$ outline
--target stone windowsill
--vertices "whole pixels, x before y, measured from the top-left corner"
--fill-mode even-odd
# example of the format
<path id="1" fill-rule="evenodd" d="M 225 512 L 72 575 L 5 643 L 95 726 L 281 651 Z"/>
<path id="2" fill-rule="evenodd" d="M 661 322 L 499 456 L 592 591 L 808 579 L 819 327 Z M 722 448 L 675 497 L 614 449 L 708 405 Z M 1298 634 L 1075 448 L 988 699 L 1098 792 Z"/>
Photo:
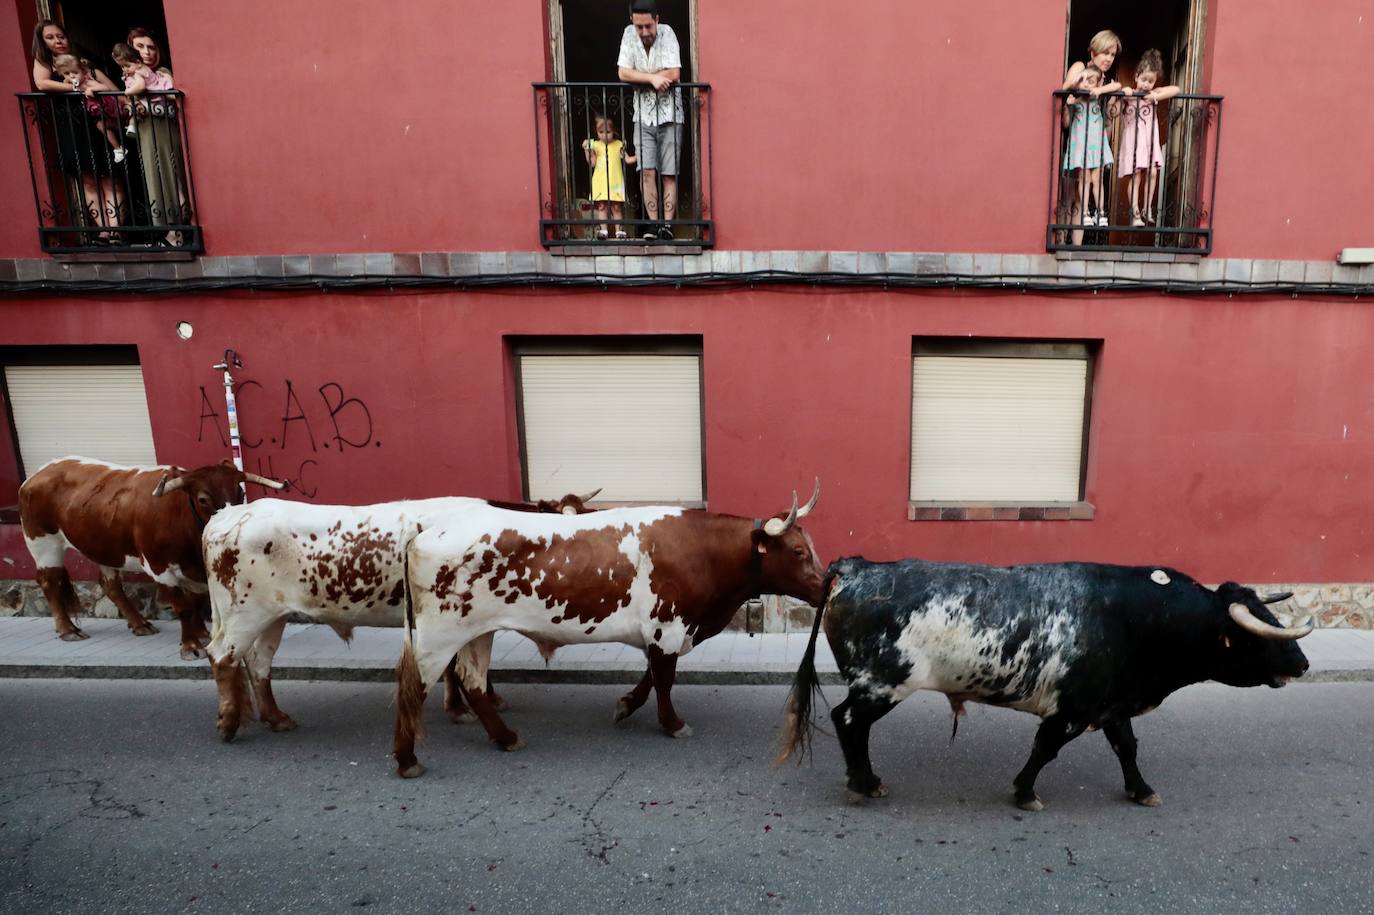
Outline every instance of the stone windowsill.
<path id="1" fill-rule="evenodd" d="M 1041 502 L 909 501 L 907 515 L 909 521 L 1053 521 L 1092 520 L 1096 511 L 1093 504 L 1085 501 L 1067 502 Z"/>

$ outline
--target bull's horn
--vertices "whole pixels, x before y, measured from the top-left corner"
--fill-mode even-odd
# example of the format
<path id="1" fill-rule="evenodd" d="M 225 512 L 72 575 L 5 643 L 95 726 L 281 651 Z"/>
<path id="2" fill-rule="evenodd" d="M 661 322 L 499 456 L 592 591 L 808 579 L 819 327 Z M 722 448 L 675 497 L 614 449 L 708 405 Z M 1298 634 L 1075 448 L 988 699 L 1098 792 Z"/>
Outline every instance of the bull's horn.
<path id="1" fill-rule="evenodd" d="M 1258 637 L 1273 640 L 1294 640 L 1303 638 L 1313 631 L 1313 627 L 1309 625 L 1304 627 L 1294 628 L 1279 627 L 1264 622 L 1253 616 L 1249 608 L 1240 603 L 1232 603 L 1229 608 L 1230 617 L 1242 628 Z"/>
<path id="2" fill-rule="evenodd" d="M 795 490 L 789 515 L 783 519 L 769 519 L 764 526 L 765 532 L 770 536 L 777 537 L 789 530 L 795 522 L 798 516 L 798 499 Z"/>
<path id="3" fill-rule="evenodd" d="M 289 483 L 278 481 L 263 477 L 250 472 L 244 472 L 244 477 L 247 482 L 252 482 L 267 488 L 279 491 L 288 489 Z"/>
<path id="4" fill-rule="evenodd" d="M 599 488 L 584 495 L 575 495 L 574 497 L 584 503 L 589 502 L 597 495 L 601 492 L 603 488 Z"/>
<path id="5" fill-rule="evenodd" d="M 1286 592 L 1288 591 L 1271 594 L 1260 598 L 1261 602 L 1267 605 L 1287 600 L 1293 596 L 1293 592 Z"/>
<path id="6" fill-rule="evenodd" d="M 798 519 L 806 517 L 815 507 L 819 498 L 820 488 L 819 479 L 816 478 L 813 494 L 809 501 L 799 509 L 797 515 Z"/>
<path id="7" fill-rule="evenodd" d="M 154 497 L 159 497 L 167 493 L 180 489 L 185 485 L 187 478 L 183 476 L 170 480 L 168 478 L 168 472 L 164 471 L 162 477 L 153 492 Z"/>

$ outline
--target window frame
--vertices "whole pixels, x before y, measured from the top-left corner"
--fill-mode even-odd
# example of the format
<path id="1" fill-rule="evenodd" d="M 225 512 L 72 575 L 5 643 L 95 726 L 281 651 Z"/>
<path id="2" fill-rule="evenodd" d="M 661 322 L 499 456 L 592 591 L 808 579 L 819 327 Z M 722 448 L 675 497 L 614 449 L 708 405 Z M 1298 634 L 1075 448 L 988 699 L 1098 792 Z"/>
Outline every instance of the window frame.
<path id="1" fill-rule="evenodd" d="M 702 335 L 592 335 L 508 336 L 505 341 L 511 362 L 522 500 L 531 501 L 530 492 L 528 450 L 522 369 L 522 356 L 696 356 L 698 365 L 698 406 L 700 447 L 699 462 L 702 499 L 698 500 L 610 501 L 595 500 L 587 504 L 603 508 L 616 506 L 673 505 L 691 509 L 705 509 L 709 498 L 707 464 L 707 430 L 705 393 L 704 344 Z"/>
<path id="2" fill-rule="evenodd" d="M 8 345 L 0 345 L 0 421 L 4 426 L 3 432 L 12 451 L 17 477 L 20 484 L 32 473 L 24 464 L 6 371 L 9 366 L 52 366 L 137 365 L 142 369 L 137 344 L 47 345 Z M 16 486 L 16 502 L 13 508 L 6 506 L 0 497 L 0 523 L 15 523 L 19 521 Z"/>
<path id="3" fill-rule="evenodd" d="M 1096 371 L 1102 343 L 1101 339 L 989 338 L 917 336 L 912 338 L 908 378 L 907 477 L 907 516 L 910 521 L 989 521 L 1092 520 L 1096 507 L 1087 498 L 1088 477 Z M 922 355 L 948 357 L 1070 359 L 1086 362 L 1083 398 L 1083 415 L 1080 440 L 1078 499 L 1068 501 L 1004 500 L 917 500 L 911 498 L 911 478 L 916 454 L 911 446 L 916 418 L 914 379 L 916 359 Z"/>

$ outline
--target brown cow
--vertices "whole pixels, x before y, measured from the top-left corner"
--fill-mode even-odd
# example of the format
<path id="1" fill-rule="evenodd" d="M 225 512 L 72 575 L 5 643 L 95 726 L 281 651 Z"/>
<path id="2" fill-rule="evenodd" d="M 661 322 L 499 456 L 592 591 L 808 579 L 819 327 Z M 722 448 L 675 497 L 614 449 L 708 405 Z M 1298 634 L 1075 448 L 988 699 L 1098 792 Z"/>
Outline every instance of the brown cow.
<path id="1" fill-rule="evenodd" d="M 89 638 L 71 619 L 80 608 L 63 559 L 70 546 L 100 566 L 103 592 L 117 606 L 136 637 L 151 634 L 158 630 L 137 612 L 123 588 L 121 572 L 144 571 L 165 591 L 182 623 L 181 657 L 186 660 L 204 657 L 206 574 L 200 543 L 201 531 L 211 516 L 223 506 L 243 501 L 242 485 L 246 480 L 278 491 L 287 485 L 239 470 L 227 461 L 190 471 L 174 466 L 150 468 L 124 467 L 74 456 L 47 463 L 23 483 L 18 494 L 24 540 L 37 565 L 36 578 L 43 591 L 60 638 L 66 642 Z"/>
<path id="2" fill-rule="evenodd" d="M 479 505 L 454 513 L 412 538 L 406 551 L 408 608 L 407 637 L 399 666 L 394 754 L 402 778 L 423 773 L 414 753 L 425 693 L 456 655 L 465 696 L 493 741 L 504 750 L 518 749 L 524 743 L 498 716 L 486 692 L 487 659 L 479 652 L 461 653 L 472 643 L 497 630 L 514 630 L 549 645 L 617 641 L 645 650 L 650 674 L 617 706 L 617 721 L 645 703 L 651 685 L 657 693 L 659 725 L 672 737 L 688 736 L 692 731 L 676 713 L 670 698 L 678 657 L 721 630 L 745 601 L 764 593 L 785 594 L 819 604 L 823 570 L 809 536 L 796 522 L 815 508 L 820 483 L 810 501 L 799 510 L 795 492 L 790 511 L 766 520 L 665 507 L 623 508 L 576 516 L 522 514 Z"/>

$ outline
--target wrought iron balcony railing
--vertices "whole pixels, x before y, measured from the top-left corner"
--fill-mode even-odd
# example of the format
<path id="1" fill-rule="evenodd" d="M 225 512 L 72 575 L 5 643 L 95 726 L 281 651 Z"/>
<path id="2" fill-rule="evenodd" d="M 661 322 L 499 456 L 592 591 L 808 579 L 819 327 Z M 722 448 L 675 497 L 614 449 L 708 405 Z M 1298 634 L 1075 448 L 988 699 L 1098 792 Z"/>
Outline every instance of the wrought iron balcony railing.
<path id="1" fill-rule="evenodd" d="M 543 82 L 533 84 L 540 239 L 545 246 L 640 244 L 706 247 L 715 243 L 711 205 L 711 119 L 708 83 L 680 83 L 664 93 L 619 82 Z M 658 129 L 641 125 L 659 123 Z"/>
<path id="2" fill-rule="evenodd" d="M 1047 250 L 1147 251 L 1162 253 L 1209 254 L 1212 248 L 1212 231 L 1222 96 L 1183 94 L 1151 103 L 1140 97 L 1111 92 L 1095 100 L 1081 92 L 1054 92 L 1051 171 Z"/>
<path id="3" fill-rule="evenodd" d="M 78 93 L 18 93 L 42 249 L 50 254 L 183 252 L 197 253 L 203 250 L 203 237 L 197 218 L 186 129 L 185 96 L 178 90 L 129 96 L 106 91 L 89 98 Z"/>

